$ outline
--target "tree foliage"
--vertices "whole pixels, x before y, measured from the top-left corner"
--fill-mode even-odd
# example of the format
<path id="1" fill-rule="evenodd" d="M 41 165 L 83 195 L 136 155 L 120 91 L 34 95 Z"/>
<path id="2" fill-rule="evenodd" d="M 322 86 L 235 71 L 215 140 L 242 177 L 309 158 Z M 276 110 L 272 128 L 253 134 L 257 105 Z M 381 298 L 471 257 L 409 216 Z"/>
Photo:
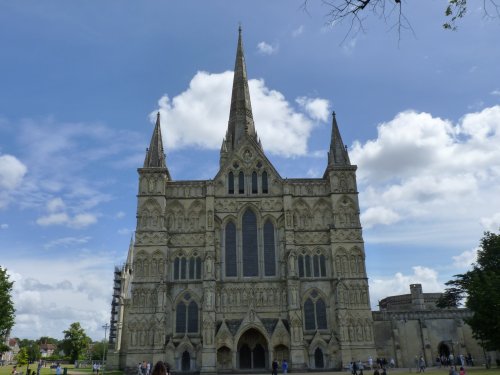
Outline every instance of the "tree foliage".
<path id="1" fill-rule="evenodd" d="M 475 314 L 465 321 L 471 326 L 475 337 L 481 341 L 487 349 L 494 350 L 500 349 L 500 313 L 500 277 L 500 234 L 485 232 L 480 242 L 480 246 L 477 255 L 477 262 L 473 266 L 471 270 L 463 274 L 454 275 L 454 279 L 445 283 L 448 287 L 438 302 L 438 307 L 442 308 L 459 306 L 461 302 L 465 299 L 465 306 Z"/>
<path id="2" fill-rule="evenodd" d="M 14 305 L 12 299 L 12 290 L 14 282 L 13 281 L 9 281 L 9 277 L 6 270 L 0 266 L 0 342 L 3 342 L 9 333 L 13 326 L 15 321 L 15 312 Z"/>
<path id="3" fill-rule="evenodd" d="M 102 360 L 108 348 L 108 342 L 104 340 L 103 341 L 97 342 L 93 344 L 91 352 L 91 359 L 94 360 Z"/>
<path id="4" fill-rule="evenodd" d="M 79 322 L 73 322 L 68 329 L 63 331 L 64 335 L 64 338 L 62 342 L 62 347 L 66 355 L 70 357 L 71 361 L 75 361 L 79 359 L 84 354 L 86 349 L 91 342 L 91 340 L 86 334 L 84 330 L 81 326 Z"/>
<path id="5" fill-rule="evenodd" d="M 28 351 L 26 347 L 22 348 L 21 348 L 16 356 L 17 364 L 20 365 L 25 365 L 27 364 L 29 359 L 28 355 Z"/>

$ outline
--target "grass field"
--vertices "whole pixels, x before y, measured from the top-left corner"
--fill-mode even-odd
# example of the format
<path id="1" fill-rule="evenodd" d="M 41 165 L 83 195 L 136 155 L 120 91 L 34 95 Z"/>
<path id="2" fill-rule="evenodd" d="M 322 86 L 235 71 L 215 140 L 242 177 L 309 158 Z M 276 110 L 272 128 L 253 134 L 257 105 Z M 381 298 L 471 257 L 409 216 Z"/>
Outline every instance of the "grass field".
<path id="1" fill-rule="evenodd" d="M 494 367 L 488 370 L 481 367 L 475 367 L 467 369 L 466 375 L 500 375 L 500 368 Z M 69 375 L 85 375 L 93 373 L 91 368 L 83 368 L 75 369 L 73 365 L 63 365 L 60 367 L 67 367 Z M 433 367 L 434 368 L 428 368 L 425 373 L 430 373 L 434 375 L 448 375 L 448 369 L 443 367 L 441 369 Z M 411 374 L 416 375 L 415 369 L 410 373 L 407 368 L 404 369 L 391 369 L 387 374 L 393 374 L 404 375 Z M 0 375 L 11 375 L 13 365 L 7 366 L 0 366 Z M 55 375 L 55 369 L 52 369 L 48 368 L 42 368 L 40 375 Z M 105 372 L 105 375 L 123 375 L 122 371 L 111 371 L 109 372 Z M 18 368 L 18 371 L 23 371 L 24 375 L 26 374 L 26 365 L 21 368 Z M 371 375 L 371 371 L 364 371 L 365 375 Z M 36 369 L 36 365 L 30 365 L 30 369 Z M 339 374 L 348 374 L 344 370 L 343 372 L 339 372 Z M 320 372 L 321 375 L 327 374 L 327 372 Z M 266 374 L 269 372 L 263 372 Z M 311 372 L 306 374 L 312 374 Z"/>
<path id="2" fill-rule="evenodd" d="M 72 374 L 76 375 L 80 374 L 83 375 L 92 374 L 92 368 L 83 368 L 75 369 L 73 365 L 66 364 L 62 364 L 61 367 L 64 368 L 66 367 L 68 370 L 68 374 Z M 13 368 L 12 364 L 7 366 L 0 366 L 0 375 L 11 375 L 11 373 Z M 42 367 L 40 375 L 55 375 L 55 369 L 51 369 L 48 367 Z M 122 371 L 110 371 L 105 373 L 105 375 L 123 375 Z M 18 372 L 22 371 L 24 375 L 26 375 L 27 366 L 17 367 Z M 36 364 L 31 364 L 29 367 L 30 370 L 36 370 Z"/>

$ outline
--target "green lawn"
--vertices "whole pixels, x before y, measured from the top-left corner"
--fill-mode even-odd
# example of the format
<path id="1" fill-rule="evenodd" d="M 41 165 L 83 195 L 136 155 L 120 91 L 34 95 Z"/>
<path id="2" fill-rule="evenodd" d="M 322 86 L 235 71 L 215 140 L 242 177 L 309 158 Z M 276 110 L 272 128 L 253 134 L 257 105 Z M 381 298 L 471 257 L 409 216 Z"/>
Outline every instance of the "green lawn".
<path id="1" fill-rule="evenodd" d="M 474 368 L 467 368 L 466 375 L 500 375 L 500 368 L 495 367 L 486 371 L 486 368 L 476 367 Z M 93 373 L 91 368 L 83 368 L 75 369 L 73 365 L 63 365 L 60 367 L 67 367 L 69 375 L 85 375 Z M 434 375 L 448 375 L 448 369 L 443 367 L 444 368 L 427 368 L 425 374 L 430 373 Z M 392 369 L 388 371 L 388 375 L 394 374 L 395 375 L 409 375 L 408 369 Z M 0 375 L 11 375 L 13 365 L 7 366 L 0 366 Z M 55 375 L 55 369 L 42 368 L 40 375 Z M 105 375 L 123 375 L 123 372 L 119 371 L 110 371 L 105 373 Z M 23 375 L 26 375 L 26 366 L 22 366 L 22 368 L 18 368 L 18 371 L 23 371 Z M 365 371 L 364 375 L 372 375 L 372 371 Z M 36 369 L 36 364 L 30 365 L 30 369 Z M 413 368 L 411 375 L 417 374 Z M 339 374 L 348 374 L 344 371 Z"/>
<path id="2" fill-rule="evenodd" d="M 63 368 L 67 368 L 69 374 L 80 374 L 84 375 L 92 373 L 92 367 L 75 369 L 74 365 L 66 364 L 62 364 L 61 367 Z M 0 375 L 11 375 L 12 370 L 13 366 L 9 365 L 10 366 L 0 366 Z M 55 375 L 55 369 L 50 369 L 50 367 L 42 367 L 40 375 Z M 123 372 L 119 371 L 110 371 L 105 373 L 105 375 L 123 375 Z M 22 371 L 24 375 L 26 375 L 27 366 L 18 366 L 17 370 L 18 372 Z M 37 366 L 36 364 L 31 364 L 29 367 L 30 370 L 36 370 Z"/>

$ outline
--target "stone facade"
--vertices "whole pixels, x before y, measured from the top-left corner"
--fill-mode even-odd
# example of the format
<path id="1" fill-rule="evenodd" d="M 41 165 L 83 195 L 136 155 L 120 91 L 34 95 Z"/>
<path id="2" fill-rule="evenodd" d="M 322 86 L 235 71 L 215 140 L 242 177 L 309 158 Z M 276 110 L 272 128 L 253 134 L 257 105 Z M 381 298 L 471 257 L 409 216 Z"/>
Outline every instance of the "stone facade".
<path id="1" fill-rule="evenodd" d="M 421 284 L 411 284 L 409 294 L 387 297 L 379 302 L 380 310 L 373 312 L 375 342 L 377 349 L 377 356 L 381 358 L 394 358 L 398 367 L 415 367 L 415 357 L 423 356 L 428 366 L 435 365 L 437 357 L 443 356 L 447 358 L 451 355 L 457 361 L 461 355 L 471 355 L 475 365 L 484 365 L 488 356 L 494 363 L 498 353 L 493 352 L 485 353 L 477 340 L 473 338 L 472 329 L 463 321 L 473 313 L 465 308 L 438 309 L 435 304 L 442 293 L 423 293 Z"/>
<path id="2" fill-rule="evenodd" d="M 108 359 L 111 366 L 135 369 L 138 362 L 164 360 L 176 371 L 215 373 L 222 370 L 253 369 L 269 369 L 273 359 L 287 359 L 291 369 L 341 368 L 353 359 L 375 356 L 373 329 L 356 183 L 356 166 L 351 165 L 333 114 L 332 134 L 327 167 L 322 179 L 284 179 L 266 157 L 254 126 L 240 29 L 228 128 L 220 153 L 220 170 L 213 179 L 202 181 L 176 181 L 171 178 L 164 157 L 159 115 L 143 167 L 139 169 L 139 187 L 135 239 L 130 247 L 115 300 L 112 348 Z"/>

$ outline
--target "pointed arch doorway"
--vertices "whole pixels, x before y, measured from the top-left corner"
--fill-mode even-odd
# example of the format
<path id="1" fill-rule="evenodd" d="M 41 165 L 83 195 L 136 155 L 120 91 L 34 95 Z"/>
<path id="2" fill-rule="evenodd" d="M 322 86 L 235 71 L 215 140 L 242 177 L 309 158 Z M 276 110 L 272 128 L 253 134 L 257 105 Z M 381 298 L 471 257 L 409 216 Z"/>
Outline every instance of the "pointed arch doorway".
<path id="1" fill-rule="evenodd" d="M 244 333 L 240 338 L 238 344 L 238 351 L 239 369 L 264 369 L 268 367 L 268 347 L 266 339 L 258 330 L 251 328 Z"/>

